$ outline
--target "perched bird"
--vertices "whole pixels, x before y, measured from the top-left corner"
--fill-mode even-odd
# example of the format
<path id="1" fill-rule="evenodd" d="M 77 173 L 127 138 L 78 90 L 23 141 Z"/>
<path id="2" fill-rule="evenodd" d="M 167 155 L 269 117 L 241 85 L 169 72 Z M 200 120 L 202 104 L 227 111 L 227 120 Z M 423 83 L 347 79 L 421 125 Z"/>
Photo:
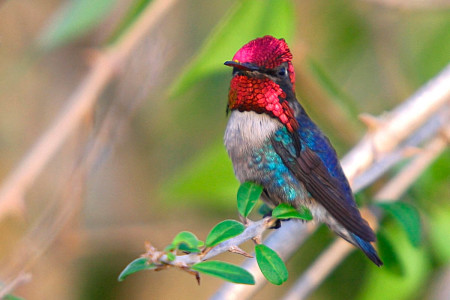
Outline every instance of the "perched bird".
<path id="1" fill-rule="evenodd" d="M 230 115 L 224 138 L 225 145 L 233 164 L 235 174 L 240 182 L 250 181 L 263 186 L 262 200 L 273 207 L 281 203 L 289 203 L 295 207 L 304 206 L 309 208 L 315 220 L 325 223 L 330 229 L 349 242 L 358 247 L 379 267 L 383 264 L 371 244 L 375 239 L 375 234 L 361 215 L 357 207 L 347 179 L 344 174 L 334 149 L 327 138 L 309 117 L 296 98 L 294 86 L 295 76 L 291 53 L 284 39 L 278 39 L 271 36 L 265 36 L 251 41 L 243 46 L 226 65 L 233 68 L 227 111 Z"/>

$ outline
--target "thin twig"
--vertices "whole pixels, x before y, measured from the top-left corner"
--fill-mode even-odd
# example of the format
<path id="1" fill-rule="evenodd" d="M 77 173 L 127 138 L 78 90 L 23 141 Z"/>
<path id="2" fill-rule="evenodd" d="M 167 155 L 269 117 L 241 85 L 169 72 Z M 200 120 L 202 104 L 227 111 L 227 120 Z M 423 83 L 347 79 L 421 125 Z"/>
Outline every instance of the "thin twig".
<path id="1" fill-rule="evenodd" d="M 275 220 L 269 217 L 263 219 L 256 222 L 250 222 L 244 231 L 237 236 L 227 240 L 212 248 L 208 252 L 193 253 L 182 255 L 176 255 L 174 259 L 169 259 L 165 252 L 156 249 L 148 243 L 147 252 L 142 256 L 148 258 L 151 262 L 160 266 L 168 266 L 181 267 L 185 268 L 197 263 L 210 259 L 222 253 L 229 251 L 233 251 L 238 248 L 239 245 L 250 240 L 256 236 L 261 236 L 263 232 L 272 227 Z"/>
<path id="2" fill-rule="evenodd" d="M 417 147 L 433 137 L 445 126 L 445 123 L 449 121 L 450 107 L 446 108 L 448 109 L 440 110 L 430 117 L 428 121 L 403 143 L 398 147 L 396 149 L 385 155 L 374 164 L 355 178 L 352 183 L 352 189 L 355 191 L 359 191 L 370 185 L 372 183 L 379 178 L 395 165 L 409 156 L 409 152 L 415 152 L 410 149 L 418 149 Z"/>

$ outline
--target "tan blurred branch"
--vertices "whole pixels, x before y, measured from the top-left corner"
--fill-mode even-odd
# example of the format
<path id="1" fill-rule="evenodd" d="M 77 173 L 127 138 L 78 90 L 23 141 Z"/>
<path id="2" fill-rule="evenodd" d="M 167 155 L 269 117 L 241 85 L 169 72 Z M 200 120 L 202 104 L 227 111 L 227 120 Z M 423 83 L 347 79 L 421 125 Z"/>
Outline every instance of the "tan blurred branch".
<path id="1" fill-rule="evenodd" d="M 413 95 L 400 105 L 389 113 L 378 118 L 378 124 L 375 129 L 369 131 L 362 139 L 341 161 L 342 166 L 349 180 L 353 182 L 353 178 L 365 170 L 376 160 L 392 150 L 426 121 L 436 112 L 449 104 L 450 96 L 450 65 L 447 65 L 441 72 Z"/>
<path id="2" fill-rule="evenodd" d="M 3 287 L 2 288 L 0 295 L 0 299 L 4 299 L 2 298 L 9 294 L 19 286 L 28 282 L 32 279 L 32 275 L 29 273 L 19 273 L 21 274 L 17 275 L 15 279 L 7 285 Z"/>
<path id="3" fill-rule="evenodd" d="M 448 115 L 450 98 L 450 64 L 444 70 L 403 103 L 389 113 L 379 118 L 371 118 L 374 122 L 370 124 L 368 132 L 358 144 L 342 160 L 343 168 L 352 185 L 354 180 L 370 168 L 380 168 L 384 158 L 401 147 L 404 140 L 411 136 L 411 140 L 418 142 L 424 141 L 413 136 L 417 135 L 424 137 L 420 127 L 433 117 L 439 117 L 439 112 L 443 113 L 441 128 L 446 128 L 449 121 Z M 263 280 L 257 287 L 230 284 L 225 283 L 211 299 L 248 299 L 267 283 Z M 274 245 L 270 247 L 278 252 L 280 248 L 286 249 L 286 244 L 293 243 L 299 246 L 302 242 L 296 242 L 305 240 L 307 233 L 299 234 L 293 234 L 289 232 L 293 228 L 288 228 L 284 225 L 279 229 L 269 236 Z M 244 268 L 253 274 L 259 274 L 258 265 L 254 260 L 247 260 Z M 331 265 L 325 270 L 320 270 L 321 276 L 326 276 L 335 267 Z M 323 279 L 314 270 L 315 281 L 318 285 Z M 284 258 L 289 258 L 297 248 L 292 248 L 293 250 L 283 254 Z M 340 252 L 341 259 L 345 257 L 351 249 L 350 245 L 348 250 Z M 332 260 L 336 266 L 342 259 Z M 325 253 L 319 259 L 329 259 Z M 427 131 L 435 132 L 432 126 Z M 397 163 L 403 157 L 399 156 L 396 159 Z M 318 261 L 317 265 L 322 266 L 322 262 Z M 407 146 L 419 146 L 411 143 Z M 424 150 L 421 155 L 428 152 Z M 336 242 L 340 245 L 344 243 Z M 314 230 L 313 226 L 310 231 Z"/>
<path id="4" fill-rule="evenodd" d="M 28 189 L 70 134 L 72 134 L 80 124 L 85 116 L 91 112 L 96 101 L 103 89 L 115 74 L 116 70 L 124 61 L 149 30 L 156 25 L 171 7 L 175 4 L 176 0 L 156 0 L 149 5 L 127 34 L 117 43 L 99 52 L 96 56 L 90 71 L 67 101 L 67 105 L 19 164 L 15 170 L 5 179 L 0 191 L 0 218 L 4 217 L 8 212 L 23 210 L 23 199 Z"/>
<path id="5" fill-rule="evenodd" d="M 450 4 L 448 0 L 425 0 L 427 1 L 421 0 L 364 0 L 367 2 L 372 3 L 390 8 L 394 8 L 414 10 L 433 9 L 445 9 L 450 7 Z"/>

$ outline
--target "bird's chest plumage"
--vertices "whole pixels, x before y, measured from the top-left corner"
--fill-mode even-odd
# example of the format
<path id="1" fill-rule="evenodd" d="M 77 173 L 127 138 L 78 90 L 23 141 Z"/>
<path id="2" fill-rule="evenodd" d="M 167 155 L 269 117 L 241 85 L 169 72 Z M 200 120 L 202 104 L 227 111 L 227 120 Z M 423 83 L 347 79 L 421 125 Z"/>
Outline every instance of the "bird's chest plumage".
<path id="1" fill-rule="evenodd" d="M 265 193 L 263 200 L 276 205 L 282 202 L 289 202 L 295 204 L 304 203 L 310 197 L 303 186 L 285 165 L 282 159 L 275 150 L 272 144 L 272 139 L 277 139 L 286 144 L 292 143 L 291 138 L 286 129 L 281 123 L 267 115 L 253 112 L 246 112 L 232 111 L 226 130 L 224 139 L 227 150 L 232 162 L 236 176 L 240 182 L 251 181 L 260 184 L 264 187 Z"/>

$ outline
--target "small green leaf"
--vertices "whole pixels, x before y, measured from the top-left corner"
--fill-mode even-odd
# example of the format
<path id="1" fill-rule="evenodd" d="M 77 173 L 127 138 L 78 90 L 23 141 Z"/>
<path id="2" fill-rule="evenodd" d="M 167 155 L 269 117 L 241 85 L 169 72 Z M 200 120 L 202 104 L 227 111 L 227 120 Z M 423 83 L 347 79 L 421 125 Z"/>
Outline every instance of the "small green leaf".
<path id="1" fill-rule="evenodd" d="M 100 23 L 107 14 L 114 6 L 116 0 L 97 0 L 95 1 L 87 0 L 68 1 L 65 6 L 62 7 L 41 35 L 39 39 L 40 46 L 45 49 L 50 49 L 59 46 L 75 39 L 84 34 Z"/>
<path id="2" fill-rule="evenodd" d="M 266 216 L 270 214 L 271 214 L 272 210 L 267 204 L 264 203 L 259 207 L 258 212 L 258 213 L 264 216 Z"/>
<path id="3" fill-rule="evenodd" d="M 290 205 L 286 203 L 283 203 L 279 205 L 272 211 L 272 216 L 279 219 L 288 219 L 292 218 L 308 220 L 309 221 L 313 219 L 313 217 L 309 209 L 305 207 L 301 206 L 299 211 Z"/>
<path id="4" fill-rule="evenodd" d="M 169 252 L 166 254 L 169 261 L 174 261 L 176 257 L 174 253 L 170 252 Z"/>
<path id="5" fill-rule="evenodd" d="M 174 246 L 183 251 L 190 252 L 201 252 L 198 248 L 201 243 L 193 233 L 187 231 L 183 231 L 178 234 L 175 237 L 172 243 Z"/>
<path id="6" fill-rule="evenodd" d="M 390 272 L 402 276 L 404 272 L 403 268 L 395 251 L 394 252 L 394 248 L 389 240 L 380 229 L 377 233 L 377 241 L 378 251 L 385 268 L 386 267 Z"/>
<path id="7" fill-rule="evenodd" d="M 396 201 L 398 202 L 394 202 L 378 203 L 377 205 L 382 208 L 393 216 L 400 224 L 407 234 L 409 239 L 413 246 L 418 247 L 421 242 L 421 225 L 420 216 L 416 208 L 409 204 L 402 202 Z"/>
<path id="8" fill-rule="evenodd" d="M 176 246 L 175 247 L 182 243 L 183 243 L 190 247 L 196 247 L 198 246 L 200 241 L 197 238 L 193 233 L 187 231 L 183 231 L 183 232 L 178 233 L 173 240 L 172 245 Z"/>
<path id="9" fill-rule="evenodd" d="M 239 213 L 243 216 L 247 217 L 254 207 L 262 192 L 263 187 L 257 184 L 250 182 L 246 182 L 241 184 L 238 191 L 237 196 L 237 204 Z"/>
<path id="10" fill-rule="evenodd" d="M 288 279 L 288 272 L 284 263 L 275 251 L 265 245 L 261 244 L 255 246 L 255 250 L 256 258 L 258 264 L 261 271 L 268 281 L 276 285 L 280 285 Z"/>
<path id="11" fill-rule="evenodd" d="M 123 281 L 129 275 L 139 271 L 146 270 L 151 270 L 156 268 L 156 265 L 152 263 L 149 263 L 148 259 L 143 257 L 136 259 L 126 266 L 126 267 L 121 273 L 118 278 L 119 281 Z"/>
<path id="12" fill-rule="evenodd" d="M 255 283 L 253 276 L 249 272 L 242 268 L 238 266 L 231 264 L 219 261 L 203 261 L 205 262 L 198 263 L 192 266 L 191 269 L 208 275 L 215 276 L 230 282 L 244 284 L 254 285 Z"/>
<path id="13" fill-rule="evenodd" d="M 211 230 L 206 239 L 206 247 L 212 247 L 224 241 L 240 234 L 245 230 L 245 226 L 241 223 L 234 220 L 226 220 L 219 223 Z"/>

